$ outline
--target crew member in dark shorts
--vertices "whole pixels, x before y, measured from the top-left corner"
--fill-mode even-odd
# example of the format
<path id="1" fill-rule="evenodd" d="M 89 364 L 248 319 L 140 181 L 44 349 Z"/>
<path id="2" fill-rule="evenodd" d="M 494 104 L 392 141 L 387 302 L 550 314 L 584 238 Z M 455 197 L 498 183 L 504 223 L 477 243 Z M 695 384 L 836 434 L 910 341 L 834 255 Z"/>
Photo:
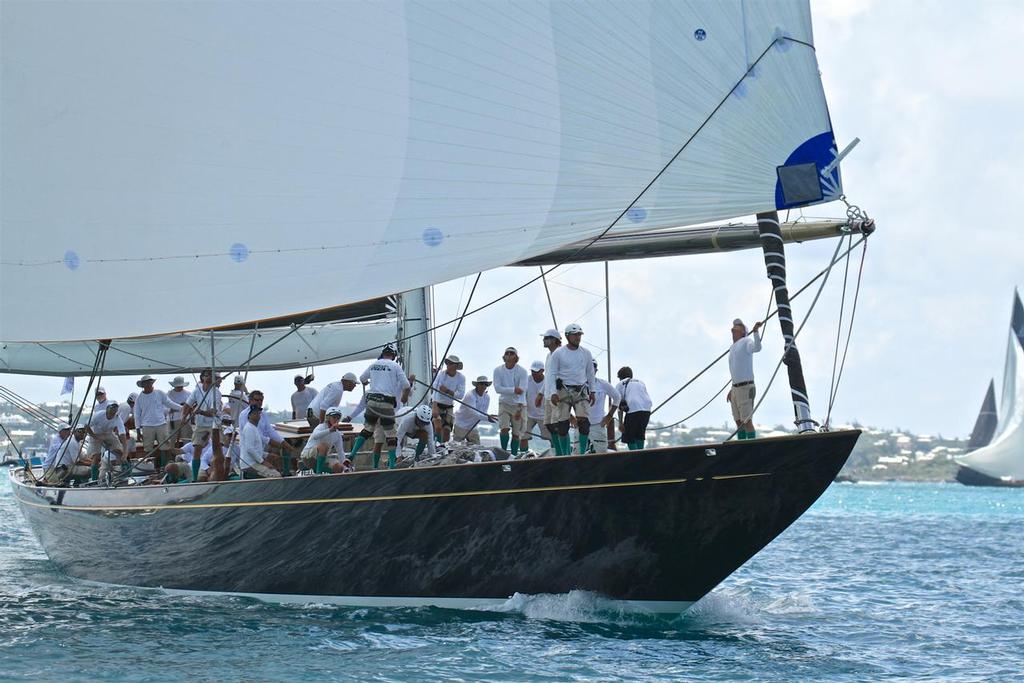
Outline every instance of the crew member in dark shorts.
<path id="1" fill-rule="evenodd" d="M 633 372 L 630 367 L 624 366 L 618 371 L 617 376 L 621 380 L 616 388 L 621 398 L 619 406 L 620 429 L 622 434 L 621 441 L 625 443 L 629 450 L 639 450 L 644 447 L 645 433 L 650 418 L 652 403 L 645 384 L 641 381 L 633 378 Z"/>

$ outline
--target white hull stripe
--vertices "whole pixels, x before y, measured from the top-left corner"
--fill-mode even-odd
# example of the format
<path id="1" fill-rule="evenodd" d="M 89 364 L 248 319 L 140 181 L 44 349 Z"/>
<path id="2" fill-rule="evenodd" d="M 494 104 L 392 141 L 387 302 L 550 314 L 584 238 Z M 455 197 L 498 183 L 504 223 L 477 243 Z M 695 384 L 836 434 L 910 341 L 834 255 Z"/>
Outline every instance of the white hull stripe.
<path id="1" fill-rule="evenodd" d="M 500 608 L 506 605 L 510 598 L 456 598 L 389 596 L 351 596 L 255 593 L 135 587 L 80 579 L 75 579 L 89 585 L 126 587 L 141 590 L 154 590 L 173 595 L 183 595 L 204 597 L 225 596 L 248 598 L 276 604 L 307 604 L 314 603 L 359 607 L 410 607 L 433 606 L 444 608 L 463 609 Z M 614 605 L 627 611 L 676 614 L 684 612 L 693 605 L 693 601 L 675 601 L 619 600 L 609 599 Z"/>

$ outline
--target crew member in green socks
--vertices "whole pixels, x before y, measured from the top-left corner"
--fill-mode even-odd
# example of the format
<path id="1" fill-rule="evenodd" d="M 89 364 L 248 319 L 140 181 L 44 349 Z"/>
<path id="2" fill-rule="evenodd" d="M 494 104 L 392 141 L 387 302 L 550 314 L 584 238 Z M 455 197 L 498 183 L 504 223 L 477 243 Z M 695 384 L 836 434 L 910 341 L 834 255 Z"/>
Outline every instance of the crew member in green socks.
<path id="1" fill-rule="evenodd" d="M 567 344 L 554 350 L 549 360 L 546 378 L 545 394 L 555 408 L 555 431 L 554 438 L 560 442 L 562 455 L 570 455 L 569 419 L 571 414 L 575 415 L 579 437 L 580 452 L 585 453 L 589 448 L 590 422 L 590 408 L 596 404 L 596 397 L 593 392 L 596 377 L 593 358 L 589 351 L 581 346 L 583 328 L 573 322 L 564 329 Z"/>
<path id="2" fill-rule="evenodd" d="M 302 451 L 301 456 L 303 464 L 306 469 L 312 468 L 317 473 L 341 472 L 341 456 L 345 454 L 341 426 L 342 410 L 337 406 L 327 408 L 325 412 L 325 421 L 315 427 Z M 333 454 L 334 458 L 329 461 L 329 456 Z"/>
<path id="3" fill-rule="evenodd" d="M 517 350 L 513 347 L 507 347 L 503 355 L 503 364 L 496 367 L 493 373 L 493 385 L 499 399 L 499 412 L 498 410 L 501 449 L 509 450 L 513 456 L 518 453 L 521 438 L 525 429 L 526 394 L 528 375 L 525 369 L 518 364 L 519 358 Z"/>
<path id="4" fill-rule="evenodd" d="M 419 440 L 416 447 L 416 459 L 418 460 L 426 449 L 429 457 L 436 456 L 433 420 L 433 412 L 431 406 L 422 404 L 398 419 L 397 434 L 398 448 L 402 447 L 406 438 Z"/>
<path id="5" fill-rule="evenodd" d="M 403 369 L 395 360 L 397 353 L 393 345 L 389 344 L 381 352 L 380 356 L 362 374 L 359 379 L 364 385 L 368 383 L 369 387 L 366 394 L 366 405 L 363 429 L 355 440 L 351 454 L 351 460 L 355 462 L 355 455 L 369 437 L 373 435 L 375 427 L 379 424 L 384 431 L 388 453 L 388 468 L 393 469 L 396 462 L 397 441 L 395 419 L 395 410 L 401 397 L 412 386 Z"/>
<path id="6" fill-rule="evenodd" d="M 733 321 L 731 332 L 733 343 L 729 351 L 729 367 L 732 385 L 727 397 L 732 409 L 733 417 L 737 425 L 737 439 L 742 440 L 756 439 L 756 434 L 753 419 L 754 402 L 756 393 L 754 381 L 753 362 L 753 354 L 761 350 L 761 339 L 759 332 L 762 322 L 757 322 L 749 333 L 743 321 L 738 318 Z"/>
<path id="7" fill-rule="evenodd" d="M 621 434 L 620 441 L 625 444 L 629 450 L 640 450 L 644 448 L 645 435 L 651 412 L 652 402 L 644 383 L 634 378 L 632 368 L 625 366 L 619 369 L 617 376 L 621 382 L 615 387 L 620 397 L 618 405 Z"/>

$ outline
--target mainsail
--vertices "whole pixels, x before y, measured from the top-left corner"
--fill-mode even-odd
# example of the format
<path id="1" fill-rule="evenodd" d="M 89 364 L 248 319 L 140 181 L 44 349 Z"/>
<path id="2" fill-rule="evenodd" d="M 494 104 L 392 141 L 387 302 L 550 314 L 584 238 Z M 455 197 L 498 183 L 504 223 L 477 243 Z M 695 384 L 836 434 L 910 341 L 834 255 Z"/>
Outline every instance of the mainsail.
<path id="1" fill-rule="evenodd" d="M 960 463 L 985 475 L 1001 480 L 1024 481 L 1024 309 L 1019 294 L 1015 292 L 1000 405 L 994 436 L 989 444 L 968 454 L 959 460 Z"/>
<path id="2" fill-rule="evenodd" d="M 247 3 L 2 3 L 1 220 L 0 225 L 0 341 L 35 342 L 116 339 L 175 334 L 310 312 L 400 292 L 534 257 L 600 235 L 678 227 L 828 201 L 842 193 L 834 136 L 818 72 L 808 1 L 685 3 L 628 0 L 580 3 L 525 0 L 514 3 L 449 2 Z"/>

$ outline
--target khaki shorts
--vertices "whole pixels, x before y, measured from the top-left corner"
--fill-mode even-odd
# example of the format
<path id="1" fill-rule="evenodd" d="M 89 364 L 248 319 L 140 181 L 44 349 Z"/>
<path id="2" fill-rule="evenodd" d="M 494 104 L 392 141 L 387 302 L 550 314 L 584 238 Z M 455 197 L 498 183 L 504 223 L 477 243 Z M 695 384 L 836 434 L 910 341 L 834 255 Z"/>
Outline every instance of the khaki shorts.
<path id="1" fill-rule="evenodd" d="M 121 453 L 122 449 L 122 444 L 117 434 L 113 432 L 109 432 L 95 436 L 89 436 L 87 440 L 87 454 L 90 456 L 100 454 L 104 447 L 114 452 Z"/>
<path id="2" fill-rule="evenodd" d="M 171 420 L 169 428 L 171 432 L 175 432 L 180 424 L 182 425 L 180 430 L 176 431 L 176 439 L 184 441 L 189 440 L 192 436 L 192 428 L 191 424 L 187 422 L 183 425 L 181 420 Z"/>
<path id="3" fill-rule="evenodd" d="M 158 445 L 161 450 L 169 450 L 175 445 L 169 442 L 168 438 L 169 434 L 169 428 L 166 423 L 158 426 L 143 426 L 141 430 L 143 438 L 141 444 L 144 450 L 150 450 Z"/>
<path id="4" fill-rule="evenodd" d="M 592 424 L 592 428 L 589 437 L 590 443 L 593 447 L 595 453 L 608 453 L 608 441 L 606 428 L 597 423 L 598 424 Z"/>
<path id="5" fill-rule="evenodd" d="M 545 423 L 536 418 L 528 417 L 527 422 L 526 430 L 523 434 L 522 438 L 528 440 L 535 434 L 539 434 L 540 438 L 547 440 L 550 440 L 550 433 Z"/>
<path id="6" fill-rule="evenodd" d="M 549 396 L 544 396 L 543 404 L 544 410 L 544 424 L 547 425 L 552 424 L 556 421 L 555 417 L 556 407 L 551 402 Z"/>
<path id="7" fill-rule="evenodd" d="M 196 426 L 193 431 L 191 442 L 197 446 L 204 444 L 207 436 L 212 440 L 212 432 L 217 428 L 208 426 Z"/>
<path id="8" fill-rule="evenodd" d="M 730 402 L 732 409 L 733 418 L 738 423 L 747 423 L 752 418 L 756 392 L 754 383 L 738 387 L 732 387 L 730 394 Z"/>
<path id="9" fill-rule="evenodd" d="M 467 443 L 480 444 L 480 439 L 479 434 L 475 426 L 469 429 L 455 426 L 452 433 L 453 439 L 456 441 L 466 441 Z"/>
<path id="10" fill-rule="evenodd" d="M 586 418 L 589 420 L 589 411 L 591 407 L 589 400 L 589 392 L 585 387 L 578 390 L 572 390 L 567 387 L 564 387 L 558 391 L 559 402 L 555 409 L 555 422 L 564 422 L 569 420 L 571 410 L 575 414 L 577 419 Z"/>
<path id="11" fill-rule="evenodd" d="M 499 410 L 498 414 L 500 430 L 510 429 L 513 436 L 519 437 L 525 430 L 525 416 L 526 410 L 525 406 L 518 404 L 499 403 Z"/>
<path id="12" fill-rule="evenodd" d="M 450 430 L 454 424 L 454 405 L 447 405 L 435 402 L 434 405 L 434 409 L 440 419 L 442 428 L 446 428 Z"/>

